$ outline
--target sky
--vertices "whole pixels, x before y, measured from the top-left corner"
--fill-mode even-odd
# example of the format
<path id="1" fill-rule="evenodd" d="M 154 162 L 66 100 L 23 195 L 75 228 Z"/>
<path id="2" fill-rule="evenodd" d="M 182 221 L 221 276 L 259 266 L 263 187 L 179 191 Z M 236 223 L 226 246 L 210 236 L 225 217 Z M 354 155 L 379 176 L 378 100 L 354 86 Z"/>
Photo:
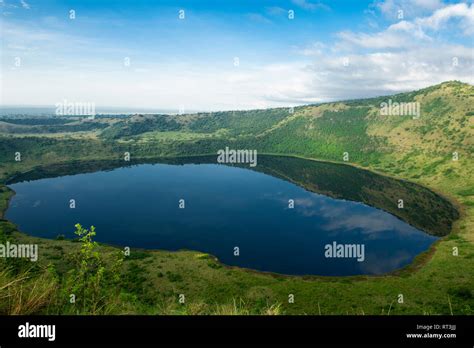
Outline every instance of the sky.
<path id="1" fill-rule="evenodd" d="M 279 107 L 385 95 L 422 88 L 449 80 L 457 80 L 474 84 L 474 6 L 472 1 L 416 0 L 325 1 L 313 0 L 228 0 L 222 1 L 198 0 L 120 0 L 0 0 L 1 67 L 0 71 L 1 105 L 34 105 L 51 106 L 64 101 L 93 103 L 99 107 L 125 107 L 212 111 Z"/>

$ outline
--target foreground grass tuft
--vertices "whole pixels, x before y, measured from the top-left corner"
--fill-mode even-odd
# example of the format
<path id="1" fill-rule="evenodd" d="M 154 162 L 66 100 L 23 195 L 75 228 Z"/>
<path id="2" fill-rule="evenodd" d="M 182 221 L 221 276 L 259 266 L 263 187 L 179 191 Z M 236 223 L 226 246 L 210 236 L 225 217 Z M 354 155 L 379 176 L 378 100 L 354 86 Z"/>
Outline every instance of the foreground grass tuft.
<path id="1" fill-rule="evenodd" d="M 51 304 L 54 297 L 57 293 L 58 287 L 57 281 L 53 275 L 47 270 L 42 272 L 38 275 L 33 274 L 32 270 L 27 270 L 17 274 L 9 269 L 3 269 L 0 273 L 0 314 L 5 315 L 21 315 L 36 314 L 48 309 Z"/>

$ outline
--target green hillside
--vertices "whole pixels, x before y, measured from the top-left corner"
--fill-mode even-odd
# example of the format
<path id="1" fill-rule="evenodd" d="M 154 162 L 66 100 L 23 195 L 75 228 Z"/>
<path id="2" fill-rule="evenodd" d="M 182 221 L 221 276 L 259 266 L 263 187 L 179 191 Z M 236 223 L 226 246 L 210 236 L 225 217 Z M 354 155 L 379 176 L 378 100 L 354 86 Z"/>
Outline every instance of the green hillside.
<path id="1" fill-rule="evenodd" d="M 195 133 L 190 142 L 197 150 L 190 152 L 198 152 L 202 149 L 217 149 L 223 143 L 233 142 L 237 146 L 249 146 L 263 152 L 297 154 L 315 158 L 321 158 L 342 161 L 342 152 L 349 152 L 349 161 L 364 164 L 374 164 L 379 156 L 394 155 L 401 166 L 400 170 L 407 170 L 411 167 L 405 163 L 424 152 L 443 157 L 451 157 L 451 152 L 456 150 L 464 155 L 472 154 L 473 142 L 469 135 L 472 130 L 472 103 L 474 96 L 473 87 L 459 82 L 448 82 L 415 92 L 405 93 L 392 96 L 311 106 L 298 107 L 293 110 L 285 108 L 263 110 L 237 111 L 180 115 L 166 122 L 159 122 L 164 116 L 147 117 L 140 121 L 125 121 L 117 123 L 101 132 L 100 138 L 106 141 L 111 138 L 127 138 L 128 145 L 139 147 L 152 142 L 159 150 L 170 143 L 189 141 L 180 135 Z M 380 116 L 380 104 L 389 100 L 400 102 L 419 102 L 421 109 L 421 116 L 415 120 L 410 116 Z M 178 150 L 180 154 L 186 149 L 186 144 L 181 144 L 184 149 Z M 169 131 L 181 130 L 170 135 Z"/>

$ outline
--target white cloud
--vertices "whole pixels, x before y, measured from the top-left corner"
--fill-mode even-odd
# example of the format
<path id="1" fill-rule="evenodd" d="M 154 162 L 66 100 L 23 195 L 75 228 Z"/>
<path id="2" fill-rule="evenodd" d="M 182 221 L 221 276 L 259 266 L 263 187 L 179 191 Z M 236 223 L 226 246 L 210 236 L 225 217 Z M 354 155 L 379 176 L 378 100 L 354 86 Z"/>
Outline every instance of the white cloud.
<path id="1" fill-rule="evenodd" d="M 330 7 L 320 2 L 313 2 L 306 0 L 292 0 L 292 3 L 303 9 L 311 11 L 319 10 L 320 9 L 324 10 L 328 10 L 331 8 Z"/>
<path id="2" fill-rule="evenodd" d="M 306 90 L 299 94 L 302 101 L 321 100 L 336 100 L 375 96 L 418 89 L 449 80 L 460 80 L 474 84 L 474 63 L 471 49 L 458 45 L 434 45 L 419 47 L 414 46 L 407 50 L 388 52 L 376 52 L 361 54 L 352 54 L 347 56 L 349 64 L 345 67 L 340 56 L 336 55 L 324 55 L 316 56 L 313 63 L 301 68 L 311 80 L 306 79 L 304 86 Z M 297 94 L 289 94 L 288 100 L 299 99 Z M 453 57 L 457 57 L 459 65 L 453 66 Z M 280 94 L 279 101 L 284 101 Z"/>
<path id="3" fill-rule="evenodd" d="M 299 79 L 307 78 L 303 72 L 294 77 L 288 76 L 296 69 L 285 66 L 276 67 L 270 66 L 246 70 L 242 69 L 238 73 L 233 69 L 225 70 L 192 65 L 179 67 L 173 66 L 155 65 L 149 68 L 140 68 L 129 70 L 104 66 L 102 71 L 85 69 L 81 70 L 57 69 L 31 71 L 28 67 L 4 71 L 2 84 L 9 87 L 4 89 L 3 96 L 6 103 L 23 105 L 28 104 L 51 105 L 64 99 L 94 102 L 98 106 L 130 106 L 148 108 L 157 107 L 167 109 L 177 109 L 182 105 L 188 110 L 218 110 L 263 108 L 289 104 L 286 100 L 282 103 L 271 100 L 265 96 L 287 96 L 306 89 L 298 89 Z"/>
<path id="4" fill-rule="evenodd" d="M 324 50 L 326 50 L 328 46 L 321 42 L 318 41 L 313 43 L 310 46 L 302 48 L 303 49 L 296 48 L 294 51 L 299 54 L 306 56 L 318 56 L 323 54 Z"/>
<path id="5" fill-rule="evenodd" d="M 20 0 L 20 1 L 22 8 L 29 10 L 31 8 L 29 4 L 25 1 L 24 0 Z"/>
<path id="6" fill-rule="evenodd" d="M 474 34 L 474 4 L 468 5 L 464 3 L 459 3 L 461 4 L 456 4 L 447 6 L 443 8 L 436 10 L 431 16 L 423 18 L 417 18 L 416 23 L 422 27 L 434 30 L 439 30 L 441 26 L 445 24 L 450 20 L 456 18 L 461 20 L 461 25 L 466 35 L 470 35 Z"/>
<path id="7" fill-rule="evenodd" d="M 359 47 L 376 49 L 391 48 L 402 49 L 408 46 L 420 45 L 420 40 L 432 40 L 429 36 L 424 33 L 420 26 L 418 26 L 410 22 L 402 21 L 388 27 L 386 30 L 380 32 L 367 34 L 367 33 L 342 32 L 337 35 L 343 41 L 337 46 L 342 47 L 344 45 L 351 44 Z"/>
<path id="8" fill-rule="evenodd" d="M 415 24 L 419 25 L 425 29 L 438 30 L 442 25 L 455 18 L 459 19 L 464 32 L 467 35 L 474 33 L 474 5 L 466 3 L 446 4 L 439 0 L 386 0 L 384 1 L 377 1 L 373 4 L 384 15 L 388 18 L 395 20 L 399 20 L 399 10 L 403 13 L 403 19 L 414 19 Z"/>
<path id="9" fill-rule="evenodd" d="M 459 33 L 467 35 L 471 26 L 473 5 L 469 6 L 464 4 L 449 5 L 435 11 L 430 15 L 409 20 L 403 20 L 389 26 L 385 29 L 373 32 L 354 32 L 346 31 L 336 34 L 339 41 L 328 47 L 317 43 L 296 51 L 305 56 L 311 57 L 313 62 L 299 69 L 311 77 L 311 81 L 305 80 L 306 91 L 299 94 L 302 101 L 347 99 L 380 95 L 406 91 L 422 88 L 448 80 L 459 80 L 474 84 L 474 60 L 473 47 L 439 40 L 439 33 L 452 35 L 455 29 L 442 26 L 452 19 L 460 19 L 452 25 L 461 29 Z M 298 93 L 287 95 L 287 100 L 298 100 Z M 284 101 L 284 96 L 274 93 L 278 101 Z M 425 7 L 439 5 L 432 3 L 424 2 Z M 453 58 L 458 60 L 458 66 L 453 65 Z M 345 60 L 348 64 L 344 65 Z"/>
<path id="10" fill-rule="evenodd" d="M 287 13 L 288 12 L 284 9 L 280 7 L 276 6 L 271 6 L 273 7 L 267 7 L 266 6 L 265 11 L 268 15 L 275 16 L 279 16 Z"/>
<path id="11" fill-rule="evenodd" d="M 471 35 L 474 31 L 474 5 L 469 6 L 463 3 L 462 4 L 450 5 L 437 10 L 432 15 L 424 17 L 418 17 L 411 21 L 403 20 L 391 25 L 385 30 L 374 33 L 355 33 L 348 31 L 339 33 L 338 36 L 342 41 L 340 45 L 350 44 L 366 48 L 372 48 L 376 49 L 387 48 L 398 48 L 403 49 L 408 46 L 423 44 L 423 40 L 433 40 L 426 31 L 437 31 L 441 29 L 442 25 L 455 18 L 460 20 L 459 26 L 465 35 Z"/>
<path id="12" fill-rule="evenodd" d="M 404 18 L 408 18 L 426 14 L 444 6 L 443 2 L 440 0 L 385 0 L 381 1 L 374 1 L 374 7 L 378 9 L 385 17 L 392 19 L 398 19 L 399 12 L 397 11 L 402 10 Z"/>
<path id="13" fill-rule="evenodd" d="M 406 227 L 403 222 L 392 216 L 378 211 L 372 211 L 370 212 L 365 212 L 364 214 L 348 213 L 340 215 L 336 218 L 331 219 L 329 223 L 328 223 L 320 227 L 326 230 L 340 230 L 342 229 L 347 231 L 359 229 L 361 230 L 363 234 L 375 234 L 392 230 L 397 230 L 402 233 L 411 234 L 416 233 L 416 229 Z M 377 239 L 378 235 L 373 235 L 371 239 Z"/>
<path id="14" fill-rule="evenodd" d="M 268 24 L 272 22 L 269 19 L 262 15 L 258 13 L 249 13 L 248 15 L 247 13 L 247 18 L 248 18 L 253 21 L 260 23 Z"/>

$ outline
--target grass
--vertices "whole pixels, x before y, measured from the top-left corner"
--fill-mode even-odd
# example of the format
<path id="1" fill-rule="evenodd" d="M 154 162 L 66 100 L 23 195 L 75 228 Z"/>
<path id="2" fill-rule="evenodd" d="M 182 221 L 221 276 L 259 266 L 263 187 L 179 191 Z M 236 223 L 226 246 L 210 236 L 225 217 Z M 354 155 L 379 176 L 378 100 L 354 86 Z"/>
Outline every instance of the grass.
<path id="1" fill-rule="evenodd" d="M 139 143 L 143 143 L 161 141 L 186 141 L 200 139 L 205 139 L 216 135 L 212 133 L 203 133 L 183 132 L 173 131 L 163 132 L 159 132 L 153 131 L 155 132 L 149 132 L 141 134 L 138 140 Z"/>
<path id="2" fill-rule="evenodd" d="M 52 301 L 52 295 L 56 294 L 58 284 L 52 275 L 47 271 L 40 272 L 38 276 L 31 270 L 26 270 L 19 273 L 16 273 L 8 268 L 3 268 L 0 272 L 0 314 L 9 315 L 25 315 L 38 313 L 48 308 Z"/>
<path id="3" fill-rule="evenodd" d="M 3 218 L 3 215 L 6 210 L 7 209 L 10 198 L 13 196 L 13 191 L 8 188 L 8 187 L 1 185 L 0 186 L 0 219 Z"/>

